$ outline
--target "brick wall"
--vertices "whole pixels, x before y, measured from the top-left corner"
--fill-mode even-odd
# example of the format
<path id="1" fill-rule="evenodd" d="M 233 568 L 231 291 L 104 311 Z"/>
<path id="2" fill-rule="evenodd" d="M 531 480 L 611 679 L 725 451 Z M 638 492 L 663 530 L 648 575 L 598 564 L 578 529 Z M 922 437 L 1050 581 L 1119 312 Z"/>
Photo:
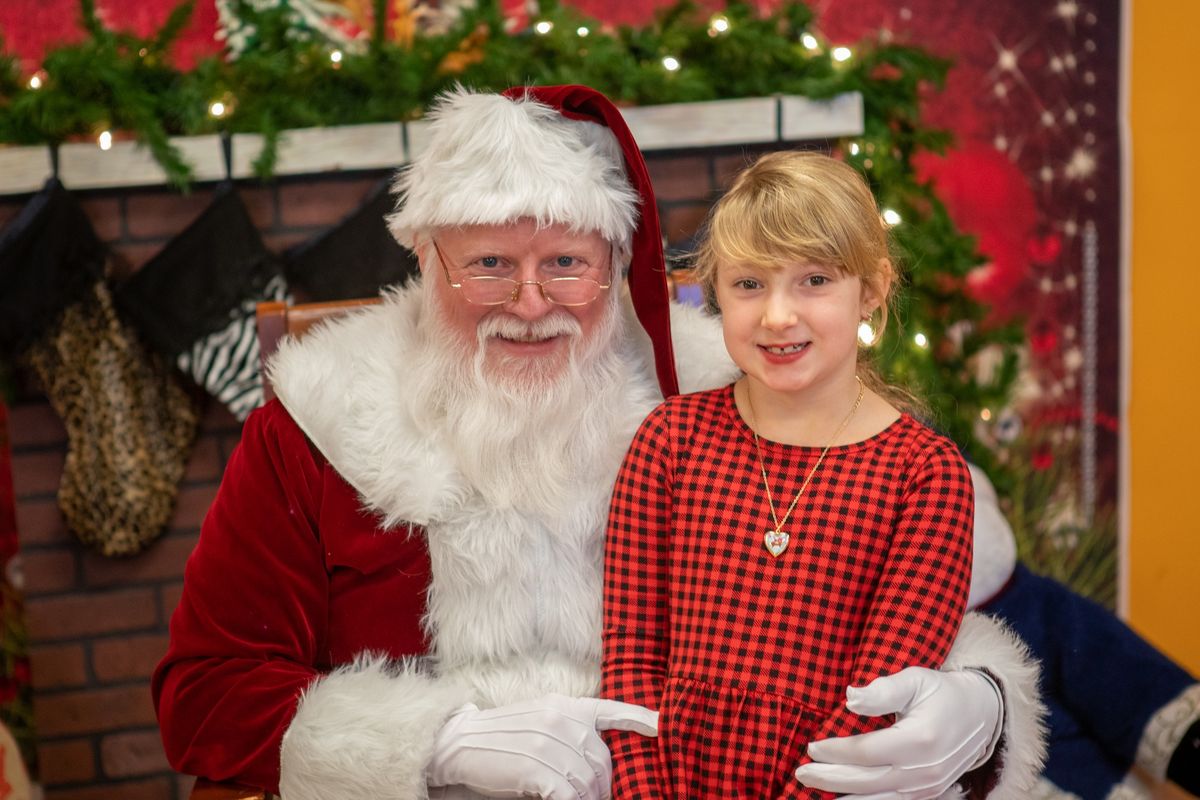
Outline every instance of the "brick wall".
<path id="1" fill-rule="evenodd" d="M 21 537 L 42 777 L 48 800 L 164 800 L 187 797 L 192 781 L 169 770 L 159 741 L 149 690 L 149 676 L 166 647 L 169 619 L 181 593 L 183 568 L 220 479 L 225 462 L 239 438 L 239 424 L 216 402 L 206 400 L 202 425 L 182 483 L 173 517 L 162 537 L 138 557 L 118 560 L 101 557 L 79 544 L 65 527 L 54 500 L 66 450 L 65 430 L 42 396 L 28 386 L 12 407 L 10 420 L 19 533 Z M 202 211 L 212 196 L 211 188 L 200 188 L 185 196 L 158 189 L 83 194 L 84 206 L 100 236 L 123 258 L 122 272 L 136 270 Z M 358 206 L 380 174 L 325 176 L 240 189 L 269 246 L 277 251 L 319 233 Z M 648 159 L 659 202 L 664 234 L 675 243 L 693 233 L 720 187 L 747 162 L 747 152 L 724 150 L 695 154 L 652 154 Z M 20 208 L 21 198 L 0 198 L 0 227 Z"/>

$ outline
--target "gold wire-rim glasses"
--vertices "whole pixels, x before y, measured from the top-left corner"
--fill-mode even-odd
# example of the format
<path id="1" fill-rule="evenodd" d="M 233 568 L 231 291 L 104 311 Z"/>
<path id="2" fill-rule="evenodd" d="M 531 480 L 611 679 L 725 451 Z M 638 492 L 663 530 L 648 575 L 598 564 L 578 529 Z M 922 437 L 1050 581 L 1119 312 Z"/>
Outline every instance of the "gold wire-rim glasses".
<path id="1" fill-rule="evenodd" d="M 578 276 L 564 276 L 537 281 L 531 280 L 518 281 L 511 278 L 495 276 L 477 275 L 468 276 L 456 284 L 452 278 L 447 265 L 448 261 L 436 240 L 431 239 L 448 284 L 452 288 L 462 291 L 462 296 L 468 303 L 485 306 L 497 306 L 518 300 L 522 289 L 526 285 L 536 285 L 544 301 L 553 305 L 568 307 L 579 307 L 588 305 L 596 301 L 603 291 L 610 289 L 612 285 L 611 277 L 607 283 L 603 283 L 593 278 Z M 547 293 L 546 284 L 554 284 L 558 286 L 575 285 L 583 283 L 596 286 L 596 293 L 589 299 L 577 302 L 564 302 L 557 300 Z M 472 282 L 475 286 L 511 284 L 512 290 L 508 295 L 494 301 L 483 301 L 471 298 L 470 291 L 466 286 L 467 282 Z M 610 276 L 612 267 L 612 253 L 610 248 L 609 261 Z"/>

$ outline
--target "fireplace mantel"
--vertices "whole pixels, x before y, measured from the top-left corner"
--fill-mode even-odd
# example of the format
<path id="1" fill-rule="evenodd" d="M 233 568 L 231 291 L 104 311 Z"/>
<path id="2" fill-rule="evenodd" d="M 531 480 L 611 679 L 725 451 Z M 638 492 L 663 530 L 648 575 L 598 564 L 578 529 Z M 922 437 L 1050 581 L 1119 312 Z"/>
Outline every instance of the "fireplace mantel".
<path id="1" fill-rule="evenodd" d="M 835 138 L 862 134 L 864 125 L 862 96 L 856 92 L 821 101 L 793 95 L 624 108 L 623 113 L 636 140 L 645 152 L 685 150 Z M 386 123 L 289 130 L 282 134 L 275 174 L 281 177 L 342 171 L 386 169 L 406 163 L 426 145 L 428 124 L 421 120 L 405 123 Z M 107 151 L 88 141 L 60 145 L 58 177 L 68 189 L 82 190 L 165 185 L 166 175 L 145 147 L 134 141 L 117 141 Z M 52 174 L 50 151 L 46 146 L 0 146 L 0 196 L 36 192 Z M 219 135 L 176 137 L 171 140 L 192 168 L 195 182 L 216 182 L 228 176 Z M 252 164 L 262 150 L 262 136 L 255 134 L 235 134 L 232 138 L 231 176 L 235 179 L 253 178 Z"/>

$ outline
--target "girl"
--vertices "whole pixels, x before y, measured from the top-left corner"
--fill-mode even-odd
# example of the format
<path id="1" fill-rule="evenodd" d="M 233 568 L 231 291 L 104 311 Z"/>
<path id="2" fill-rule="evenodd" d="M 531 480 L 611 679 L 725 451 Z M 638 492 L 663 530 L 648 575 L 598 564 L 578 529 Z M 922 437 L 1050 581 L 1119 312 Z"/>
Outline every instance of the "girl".
<path id="1" fill-rule="evenodd" d="M 832 797 L 801 785 L 794 776 L 809 741 L 884 728 L 889 720 L 858 717 L 844 706 L 847 689 L 908 666 L 939 667 L 959 629 L 969 589 L 973 500 L 969 472 L 954 445 L 896 407 L 899 391 L 888 388 L 858 360 L 858 330 L 866 320 L 882 331 L 895 278 L 884 225 L 866 183 L 852 168 L 822 154 L 787 152 L 766 155 L 739 176 L 713 210 L 697 260 L 698 276 L 721 310 L 724 340 L 743 377 L 722 389 L 671 398 L 648 416 L 632 443 L 614 489 L 606 542 L 603 695 L 661 710 L 659 739 L 612 733 L 613 798 L 727 798 Z"/>

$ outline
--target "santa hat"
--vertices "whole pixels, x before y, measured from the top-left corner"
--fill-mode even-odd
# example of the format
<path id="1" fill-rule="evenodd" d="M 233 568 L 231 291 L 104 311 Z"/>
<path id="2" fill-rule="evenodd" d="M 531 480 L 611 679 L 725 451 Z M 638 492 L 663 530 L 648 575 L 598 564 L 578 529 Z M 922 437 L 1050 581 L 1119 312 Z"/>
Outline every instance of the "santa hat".
<path id="1" fill-rule="evenodd" d="M 669 298 L 657 209 L 645 162 L 617 108 L 602 94 L 584 86 L 516 87 L 500 95 L 475 93 L 459 88 L 441 96 L 429 113 L 429 146 L 400 172 L 394 186 L 399 198 L 398 210 L 388 220 L 393 235 L 402 244 L 413 249 L 417 233 L 435 228 L 479 224 L 504 224 L 528 217 L 542 224 L 563 224 L 579 231 L 596 231 L 630 258 L 628 280 L 635 313 L 653 343 L 658 381 L 664 397 L 678 393 L 669 325 Z"/>

